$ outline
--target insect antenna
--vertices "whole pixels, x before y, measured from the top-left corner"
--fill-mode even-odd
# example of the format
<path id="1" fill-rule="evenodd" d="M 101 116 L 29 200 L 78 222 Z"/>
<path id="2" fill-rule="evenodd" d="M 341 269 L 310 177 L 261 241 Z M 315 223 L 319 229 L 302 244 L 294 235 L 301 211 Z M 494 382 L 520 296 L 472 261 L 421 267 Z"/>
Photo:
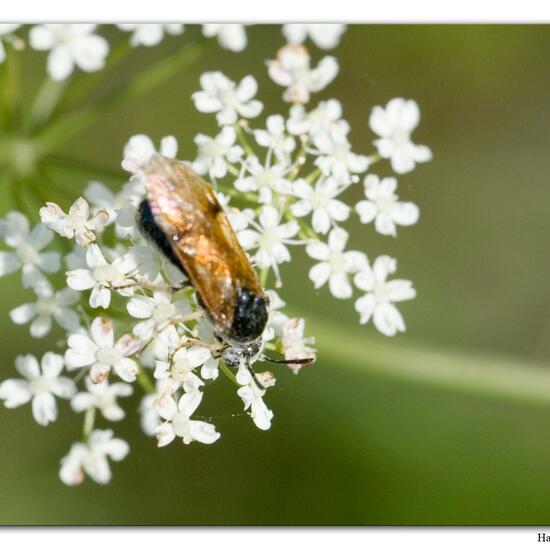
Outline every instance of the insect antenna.
<path id="1" fill-rule="evenodd" d="M 287 365 L 289 364 L 304 365 L 312 363 L 315 359 L 311 357 L 307 358 L 293 359 L 275 359 L 268 356 L 262 356 L 263 360 L 276 364 L 283 364 Z"/>
<path id="2" fill-rule="evenodd" d="M 252 368 L 251 364 L 247 361 L 246 363 L 246 367 L 253 379 L 258 388 L 262 390 L 266 390 L 266 388 L 259 380 L 256 374 Z"/>

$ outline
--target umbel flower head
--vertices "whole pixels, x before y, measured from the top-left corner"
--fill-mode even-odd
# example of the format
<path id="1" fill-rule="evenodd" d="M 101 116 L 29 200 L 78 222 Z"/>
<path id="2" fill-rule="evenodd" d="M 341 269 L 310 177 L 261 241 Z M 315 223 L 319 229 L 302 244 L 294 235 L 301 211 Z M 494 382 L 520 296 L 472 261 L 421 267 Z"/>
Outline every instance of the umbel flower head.
<path id="1" fill-rule="evenodd" d="M 265 75 L 241 73 L 228 76 L 216 67 L 206 67 L 189 99 L 205 121 L 205 129 L 191 136 L 168 134 L 156 142 L 143 130 L 122 143 L 122 166 L 129 174 L 111 187 L 95 177 L 69 203 L 58 203 L 61 192 L 33 212 L 10 211 L 0 222 L 0 276 L 21 277 L 27 297 L 9 312 L 10 319 L 38 339 L 51 334 L 60 348 L 45 352 L 41 359 L 20 352 L 14 360 L 17 374 L 0 383 L 0 398 L 8 409 L 29 405 L 34 420 L 44 426 L 58 420 L 58 400 L 68 400 L 72 412 L 83 416 L 82 438 L 74 442 L 60 462 L 59 478 L 68 485 L 78 485 L 87 477 L 100 485 L 111 481 L 113 463 L 124 460 L 131 447 L 110 428 L 125 417 L 138 418 L 144 434 L 160 448 L 178 441 L 186 445 L 215 444 L 220 438 L 223 425 L 214 414 L 212 385 L 228 384 L 234 395 L 234 414 L 245 415 L 262 432 L 279 420 L 270 405 L 272 388 L 289 373 L 297 374 L 316 359 L 318 344 L 309 332 L 306 318 L 288 316 L 285 291 L 299 277 L 308 278 L 313 295 L 347 302 L 360 324 L 371 324 L 381 335 L 392 336 L 404 331 L 406 303 L 417 295 L 411 280 L 397 277 L 397 261 L 388 255 L 370 256 L 364 248 L 369 236 L 388 241 L 419 221 L 419 213 L 410 186 L 400 188 L 401 180 L 387 174 L 388 168 L 401 177 L 432 158 L 428 146 L 413 143 L 412 134 L 420 124 L 420 108 L 413 99 L 395 98 L 366 112 L 354 131 L 344 117 L 345 105 L 331 94 L 331 84 L 345 68 L 328 51 L 344 40 L 345 24 L 287 24 L 280 31 L 286 41 L 266 64 Z M 95 73 L 110 63 L 110 46 L 100 26 L 87 24 L 46 24 L 33 26 L 27 34 L 31 48 L 45 52 L 48 78 L 67 81 L 67 90 L 76 70 Z M 221 296 L 215 267 L 237 259 L 254 274 L 248 276 L 261 291 L 253 321 L 260 327 L 246 346 L 238 346 L 221 328 L 203 289 Z M 165 40 L 175 42 L 192 39 L 193 34 L 181 24 L 120 23 L 116 28 L 125 50 L 151 48 Z M 203 24 L 201 41 L 209 40 L 236 54 L 248 46 L 247 26 L 235 24 Z M 195 192 L 211 206 L 204 211 L 178 194 L 154 168 L 159 166 L 190 170 Z M 189 211 L 197 223 L 189 225 L 187 239 L 167 230 L 165 205 L 152 196 L 152 188 L 177 212 Z M 0 25 L 0 62 L 14 51 L 22 30 L 15 25 Z M 259 84 L 266 75 L 283 93 L 275 111 L 266 113 Z M 357 149 L 350 138 L 368 122 L 373 132 L 371 150 Z M 219 237 L 213 225 L 233 243 L 223 259 L 218 248 L 203 245 Z M 199 264 L 200 274 L 187 270 L 184 260 L 197 257 L 197 250 L 208 259 Z M 140 232 L 153 217 L 154 223 L 153 245 Z M 309 263 L 305 274 L 294 266 L 300 256 Z M 262 365 L 269 360 L 289 365 L 265 370 Z M 195 146 L 178 152 L 178 140 Z M 139 412 L 134 409 L 130 395 L 139 398 Z M 187 129 L 176 125 L 173 134 Z"/>

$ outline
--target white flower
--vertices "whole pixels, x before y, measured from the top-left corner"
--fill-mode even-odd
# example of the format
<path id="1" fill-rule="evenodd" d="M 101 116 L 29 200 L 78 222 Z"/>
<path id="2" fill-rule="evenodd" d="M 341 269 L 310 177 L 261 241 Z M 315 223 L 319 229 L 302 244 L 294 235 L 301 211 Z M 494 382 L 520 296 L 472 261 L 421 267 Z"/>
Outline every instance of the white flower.
<path id="1" fill-rule="evenodd" d="M 174 389 L 182 386 L 185 392 L 189 393 L 199 389 L 204 383 L 193 371 L 197 368 L 203 365 L 212 358 L 209 348 L 198 346 L 191 346 L 178 349 L 173 356 L 171 362 L 167 361 L 157 360 L 154 376 L 157 380 L 161 380 L 170 379 L 175 382 Z"/>
<path id="2" fill-rule="evenodd" d="M 32 400 L 32 410 L 33 416 L 37 423 L 45 426 L 57 419 L 57 406 L 54 396 L 65 399 L 71 398 L 76 390 L 73 381 L 60 375 L 64 364 L 62 356 L 48 351 L 42 358 L 40 365 L 35 357 L 29 354 L 17 356 L 15 364 L 17 370 L 25 379 L 8 379 L 0 384 L 0 399 L 4 400 L 4 405 L 8 408 L 15 408 Z"/>
<path id="3" fill-rule="evenodd" d="M 69 452 L 62 460 L 59 475 L 61 480 L 68 485 L 76 485 L 82 482 L 86 472 L 96 483 L 107 484 L 111 478 L 111 472 L 107 458 L 116 461 L 121 461 L 126 457 L 130 449 L 126 442 L 118 438 L 114 438 L 112 430 L 94 430 L 89 437 L 87 443 L 74 443 Z"/>
<path id="4" fill-rule="evenodd" d="M 345 122 L 332 128 L 330 132 L 320 133 L 316 134 L 313 141 L 320 155 L 315 161 L 315 163 L 325 175 L 333 175 L 340 183 L 348 183 L 352 180 L 351 175 L 361 173 L 366 171 L 369 165 L 369 158 L 363 155 L 357 155 L 351 151 L 351 146 L 347 138 L 349 127 Z"/>
<path id="5" fill-rule="evenodd" d="M 359 201 L 355 207 L 362 223 L 371 223 L 374 219 L 376 231 L 384 235 L 391 235 L 396 236 L 396 225 L 408 226 L 417 223 L 419 216 L 419 211 L 417 206 L 410 202 L 399 202 L 398 197 L 395 193 L 397 186 L 397 182 L 395 178 L 388 177 L 380 180 L 378 176 L 374 175 L 367 175 L 364 181 L 365 193 L 367 200 Z"/>
<path id="6" fill-rule="evenodd" d="M 236 132 L 234 128 L 226 125 L 214 139 L 203 134 L 199 134 L 193 139 L 198 148 L 198 156 L 193 163 L 193 169 L 202 175 L 208 174 L 211 179 L 222 179 L 227 173 L 228 167 L 227 162 L 232 163 L 236 163 L 243 155 L 243 149 L 238 145 L 236 145 Z"/>
<path id="7" fill-rule="evenodd" d="M 310 93 L 320 91 L 333 80 L 338 72 L 338 64 L 335 58 L 330 56 L 324 57 L 314 69 L 310 69 L 310 55 L 302 45 L 287 45 L 279 50 L 276 60 L 268 61 L 268 72 L 274 82 L 286 88 L 282 98 L 287 102 L 304 104 L 310 100 Z"/>
<path id="8" fill-rule="evenodd" d="M 202 399 L 203 394 L 199 391 L 195 391 L 190 393 L 184 393 L 177 405 L 175 400 L 169 396 L 165 396 L 162 405 L 158 411 L 161 417 L 166 421 L 157 427 L 155 431 L 159 447 L 165 446 L 172 442 L 176 437 L 182 437 L 183 443 L 188 444 L 195 440 L 205 444 L 210 444 L 215 442 L 220 437 L 219 433 L 215 431 L 215 426 L 211 424 L 201 421 L 191 420 L 191 416 L 198 407 Z"/>
<path id="9" fill-rule="evenodd" d="M 367 258 L 364 253 L 356 251 L 344 251 L 348 238 L 348 233 L 340 228 L 335 228 L 329 233 L 328 244 L 318 241 L 310 241 L 306 248 L 307 254 L 314 259 L 319 260 L 319 263 L 312 267 L 309 272 L 309 277 L 316 289 L 321 288 L 328 280 L 330 291 L 335 298 L 346 299 L 352 297 L 352 288 L 348 279 L 348 274 L 357 272 L 367 267 Z"/>
<path id="10" fill-rule="evenodd" d="M 90 214 L 90 209 L 88 204 L 84 198 L 79 197 L 70 208 L 66 215 L 57 203 L 47 202 L 45 206 L 40 209 L 41 222 L 60 235 L 67 238 L 75 238 L 77 243 L 83 247 L 96 240 L 94 231 L 102 231 L 109 222 L 110 218 L 109 212 L 104 209 L 94 209 Z"/>
<path id="11" fill-rule="evenodd" d="M 229 79 L 220 71 L 203 73 L 199 80 L 203 90 L 193 93 L 192 98 L 198 111 L 208 113 L 216 113 L 219 126 L 235 124 L 240 116 L 247 119 L 255 117 L 259 115 L 263 107 L 262 103 L 254 98 L 257 91 L 257 82 L 251 75 L 245 76 L 238 85 Z"/>
<path id="12" fill-rule="evenodd" d="M 170 283 L 174 286 L 180 285 L 186 278 L 182 271 L 168 260 L 166 256 L 156 249 L 149 246 L 137 246 L 130 248 L 129 253 L 140 275 L 150 282 L 155 282 L 160 277 L 162 278 L 162 271 Z"/>
<path id="13" fill-rule="evenodd" d="M 86 258 L 88 269 L 78 269 L 67 272 L 67 285 L 71 288 L 78 291 L 92 289 L 89 300 L 89 304 L 93 308 L 101 307 L 105 309 L 109 307 L 111 299 L 111 290 L 115 290 L 124 296 L 132 296 L 134 289 L 134 282 L 127 278 L 127 274 L 135 269 L 135 263 L 129 254 L 119 257 L 110 263 L 105 259 L 98 245 L 91 243 L 86 252 Z"/>
<path id="14" fill-rule="evenodd" d="M 22 279 L 24 287 L 31 287 L 46 284 L 45 279 L 40 270 L 50 273 L 57 272 L 60 268 L 60 253 L 55 251 L 41 252 L 53 240 L 53 234 L 44 224 L 38 224 L 31 230 L 27 217 L 19 212 L 9 212 L 4 219 L 0 221 L 0 235 L 9 247 L 15 248 L 15 252 L 0 252 L 0 277 L 12 273 L 22 268 Z"/>
<path id="15" fill-rule="evenodd" d="M 310 347 L 315 343 L 315 337 L 304 337 L 305 320 L 301 318 L 291 318 L 282 326 L 282 336 L 281 340 L 284 356 L 286 360 L 310 359 L 315 360 L 316 356 L 316 350 Z M 296 375 L 304 365 L 291 363 L 287 366 L 292 370 Z"/>
<path id="16" fill-rule="evenodd" d="M 303 105 L 293 105 L 290 110 L 290 116 L 287 122 L 287 127 L 290 133 L 297 135 L 309 134 L 313 140 L 317 135 L 323 135 L 330 134 L 335 128 L 342 127 L 343 123 L 347 125 L 342 119 L 342 108 L 340 102 L 335 99 L 331 99 L 319 103 L 317 107 L 307 114 Z"/>
<path id="17" fill-rule="evenodd" d="M 93 32 L 97 29 L 95 24 L 45 24 L 32 26 L 29 37 L 31 47 L 37 50 L 50 50 L 47 65 L 48 72 L 53 80 L 64 80 L 73 72 L 75 65 L 84 71 L 89 72 L 100 70 L 104 65 L 109 49 L 108 41 Z"/>
<path id="18" fill-rule="evenodd" d="M 106 379 L 99 383 L 95 384 L 88 378 L 85 379 L 86 392 L 81 392 L 75 395 L 71 401 L 71 406 L 75 412 L 79 413 L 93 407 L 98 409 L 107 420 L 112 421 L 118 421 L 124 418 L 126 412 L 117 404 L 117 397 L 126 397 L 131 395 L 133 391 L 132 386 L 122 382 L 111 384 Z"/>
<path id="19" fill-rule="evenodd" d="M 147 436 L 151 437 L 155 435 L 155 430 L 161 422 L 161 419 L 155 406 L 155 402 L 159 397 L 155 394 L 146 394 L 141 399 L 139 408 L 140 420 L 140 424 L 143 431 Z"/>
<path id="20" fill-rule="evenodd" d="M 294 23 L 283 25 L 283 34 L 289 43 L 294 45 L 303 43 L 309 37 L 319 48 L 326 49 L 332 49 L 338 45 L 342 34 L 346 31 L 346 25 L 333 23 L 331 24 L 322 23 L 312 24 L 298 24 Z"/>
<path id="21" fill-rule="evenodd" d="M 336 198 L 345 188 L 332 177 L 318 179 L 314 189 L 311 184 L 302 179 L 296 181 L 294 185 L 294 193 L 300 200 L 290 206 L 293 215 L 299 217 L 307 216 L 312 212 L 312 226 L 315 232 L 322 234 L 326 234 L 330 229 L 333 222 L 341 222 L 348 219 L 350 208 L 344 203 Z"/>
<path id="22" fill-rule="evenodd" d="M 203 24 L 202 29 L 203 35 L 207 37 L 217 36 L 219 44 L 224 48 L 233 51 L 241 51 L 245 49 L 247 42 L 246 32 L 243 24 Z"/>
<path id="23" fill-rule="evenodd" d="M 165 34 L 178 35 L 182 34 L 184 30 L 184 25 L 177 23 L 166 24 L 150 23 L 127 23 L 123 24 L 117 24 L 117 27 L 124 32 L 131 32 L 130 43 L 133 47 L 139 46 L 141 45 L 150 47 L 159 44 L 163 39 Z"/>
<path id="24" fill-rule="evenodd" d="M 281 215 L 273 206 L 263 206 L 259 215 L 259 225 L 251 222 L 256 229 L 246 229 L 238 233 L 238 237 L 244 249 L 247 250 L 258 248 L 253 258 L 257 266 L 261 269 L 272 267 L 276 270 L 278 264 L 290 261 L 291 258 L 289 250 L 285 244 L 296 244 L 296 241 L 291 240 L 299 231 L 298 223 L 294 220 L 281 224 Z"/>
<path id="25" fill-rule="evenodd" d="M 417 103 L 413 100 L 407 100 L 400 98 L 394 98 L 388 102 L 385 108 L 378 106 L 374 107 L 370 116 L 369 122 L 371 129 L 381 138 L 374 141 L 380 156 L 385 159 L 390 159 L 392 168 L 396 173 L 400 174 L 412 171 L 417 163 L 431 161 L 432 154 L 429 148 L 423 145 L 415 145 L 411 140 L 411 133 L 418 125 L 420 118 L 420 112 Z"/>
<path id="26" fill-rule="evenodd" d="M 386 336 L 392 336 L 399 332 L 405 332 L 405 326 L 402 316 L 393 303 L 411 299 L 416 296 L 416 292 L 409 280 L 398 279 L 387 282 L 387 276 L 396 272 L 396 260 L 388 256 L 379 256 L 374 262 L 372 269 L 368 265 L 354 277 L 354 282 L 357 287 L 367 293 L 355 302 L 355 308 L 360 315 L 360 324 L 366 324 L 372 316 L 375 327 Z"/>
<path id="27" fill-rule="evenodd" d="M 267 156 L 265 165 L 261 164 L 256 156 L 253 156 L 248 158 L 239 177 L 234 183 L 235 188 L 244 193 L 254 191 L 259 193 L 258 199 L 261 204 L 271 204 L 273 200 L 273 192 L 280 194 L 289 194 L 293 188 L 290 183 L 285 177 L 288 172 L 288 167 L 283 163 L 269 164 L 269 156 Z"/>
<path id="28" fill-rule="evenodd" d="M 122 335 L 115 344 L 113 324 L 108 318 L 96 317 L 92 323 L 90 329 L 90 335 L 83 333 L 75 333 L 70 335 L 68 339 L 68 349 L 65 354 L 66 365 L 69 370 L 90 366 L 90 377 L 93 383 L 99 383 L 108 376 L 112 367 L 120 378 L 127 382 L 133 382 L 136 378 L 138 367 L 136 362 L 128 357 L 140 349 L 138 343 L 128 334 Z"/>
<path id="29" fill-rule="evenodd" d="M 4 46 L 1 40 L 3 36 L 8 35 L 16 31 L 21 25 L 19 24 L 9 24 L 5 23 L 0 25 L 0 64 L 5 60 L 6 54 Z"/>
<path id="30" fill-rule="evenodd" d="M 262 398 L 265 394 L 265 389 L 261 389 L 253 380 L 249 372 L 241 367 L 241 372 L 238 381 L 243 386 L 236 392 L 243 401 L 245 411 L 250 409 L 250 415 L 254 423 L 260 430 L 270 430 L 273 413 L 265 404 Z M 257 373 L 256 377 L 261 384 L 266 388 L 275 384 L 275 380 L 271 373 L 266 372 L 264 373 Z"/>
<path id="31" fill-rule="evenodd" d="M 143 321 L 135 325 L 132 332 L 142 341 L 147 341 L 153 336 L 155 332 L 162 331 L 172 321 L 176 320 L 182 316 L 190 314 L 192 310 L 187 300 L 181 299 L 172 302 L 172 296 L 163 292 L 155 291 L 152 298 L 147 296 L 135 296 L 130 299 L 127 304 L 127 310 L 130 315 Z"/>
<path id="32" fill-rule="evenodd" d="M 56 321 L 59 326 L 68 331 L 76 330 L 79 326 L 79 318 L 75 310 L 70 307 L 79 301 L 79 293 L 71 289 L 65 288 L 55 293 L 49 283 L 35 288 L 38 300 L 33 303 L 26 303 L 11 310 L 9 314 L 12 321 L 16 324 L 25 324 L 31 321 L 30 328 L 30 335 L 35 338 L 40 338 L 46 335 L 52 329 L 52 317 Z"/>
<path id="33" fill-rule="evenodd" d="M 295 149 L 295 139 L 285 133 L 285 119 L 280 115 L 270 115 L 266 121 L 266 130 L 254 130 L 254 136 L 258 144 L 263 147 L 271 149 L 277 158 L 281 160 L 288 160 L 290 153 Z"/>
<path id="34" fill-rule="evenodd" d="M 158 152 L 163 156 L 170 158 L 175 158 L 178 150 L 178 144 L 176 138 L 170 135 L 166 136 L 161 139 L 159 152 L 157 151 L 151 138 L 144 134 L 139 134 L 131 137 L 125 145 L 123 151 L 124 160 L 123 164 L 129 162 L 137 167 L 143 168 L 148 163 L 152 156 Z"/>
<path id="35" fill-rule="evenodd" d="M 280 311 L 286 304 L 279 296 L 275 290 L 267 290 L 266 293 L 269 298 L 269 311 L 267 324 L 262 336 L 263 341 L 266 342 L 282 335 L 282 330 L 284 325 L 288 320 L 288 316 L 281 311 Z"/>

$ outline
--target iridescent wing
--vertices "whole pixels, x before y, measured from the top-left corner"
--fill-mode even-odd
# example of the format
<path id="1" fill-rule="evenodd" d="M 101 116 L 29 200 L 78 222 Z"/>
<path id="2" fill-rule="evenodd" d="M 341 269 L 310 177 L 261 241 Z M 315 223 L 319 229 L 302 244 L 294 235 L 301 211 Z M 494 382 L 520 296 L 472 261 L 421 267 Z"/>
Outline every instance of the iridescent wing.
<path id="1" fill-rule="evenodd" d="M 155 154 L 146 166 L 148 200 L 155 220 L 165 234 L 204 306 L 216 324 L 228 332 L 232 323 L 237 297 L 241 289 L 246 289 L 261 296 L 265 295 L 254 270 L 211 187 L 185 163 Z"/>

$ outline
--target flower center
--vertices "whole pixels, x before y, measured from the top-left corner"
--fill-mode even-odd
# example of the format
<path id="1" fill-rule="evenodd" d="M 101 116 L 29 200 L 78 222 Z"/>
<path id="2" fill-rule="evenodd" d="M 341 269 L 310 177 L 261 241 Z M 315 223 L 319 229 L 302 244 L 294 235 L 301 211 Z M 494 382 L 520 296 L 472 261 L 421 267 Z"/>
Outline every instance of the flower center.
<path id="1" fill-rule="evenodd" d="M 114 348 L 103 348 L 98 350 L 96 354 L 96 358 L 98 362 L 111 366 L 115 365 L 119 362 L 122 357 L 122 353 Z"/>
<path id="2" fill-rule="evenodd" d="M 402 145 L 406 143 L 410 140 L 410 132 L 402 128 L 396 128 L 393 132 L 392 136 L 395 143 L 399 145 Z"/>
<path id="3" fill-rule="evenodd" d="M 264 231 L 259 240 L 260 249 L 263 248 L 269 250 L 273 249 L 280 241 L 280 239 L 276 228 L 268 228 L 264 230 Z"/>
<path id="4" fill-rule="evenodd" d="M 26 242 L 21 242 L 16 249 L 16 253 L 18 257 L 23 264 L 30 264 L 32 265 L 37 263 L 39 258 L 39 254 L 37 250 L 31 245 Z"/>
<path id="5" fill-rule="evenodd" d="M 236 107 L 239 103 L 237 96 L 233 87 L 225 90 L 220 93 L 220 98 L 225 105 L 231 107 Z"/>
<path id="6" fill-rule="evenodd" d="M 106 264 L 96 267 L 93 272 L 93 275 L 96 281 L 103 282 L 110 282 L 116 279 L 119 275 L 117 271 L 111 264 Z"/>
<path id="7" fill-rule="evenodd" d="M 378 304 L 390 302 L 389 297 L 388 291 L 386 287 L 386 283 L 382 282 L 383 283 L 375 283 L 374 287 L 372 291 Z"/>
<path id="8" fill-rule="evenodd" d="M 58 308 L 56 300 L 53 296 L 49 298 L 44 298 L 38 301 L 37 308 L 40 316 L 50 316 L 54 314 Z"/>
<path id="9" fill-rule="evenodd" d="M 392 199 L 382 198 L 378 198 L 376 201 L 376 206 L 379 211 L 386 214 L 390 214 L 393 210 L 394 205 L 394 201 Z"/>
<path id="10" fill-rule="evenodd" d="M 41 376 L 36 378 L 29 382 L 29 388 L 32 394 L 34 394 L 50 392 L 53 384 L 53 380 L 45 377 Z"/>
<path id="11" fill-rule="evenodd" d="M 163 304 L 165 303 L 157 305 L 155 309 L 153 314 L 153 318 L 156 323 L 160 324 L 168 320 L 173 318 L 175 315 L 175 308 L 173 304 Z"/>
<path id="12" fill-rule="evenodd" d="M 173 365 L 171 371 L 172 378 L 177 381 L 183 382 L 187 376 L 192 370 L 191 364 L 188 359 L 178 359 Z"/>
<path id="13" fill-rule="evenodd" d="M 310 195 L 309 200 L 314 209 L 326 206 L 326 205 L 328 201 L 328 197 L 325 195 L 316 191 L 315 191 Z"/>
<path id="14" fill-rule="evenodd" d="M 190 424 L 188 416 L 182 412 L 178 412 L 172 420 L 172 424 L 175 434 L 179 437 L 185 438 L 190 436 Z"/>
<path id="15" fill-rule="evenodd" d="M 205 156 L 211 158 L 218 158 L 225 156 L 226 148 L 220 144 L 215 140 L 210 140 L 202 145 L 202 151 Z"/>
<path id="16" fill-rule="evenodd" d="M 267 187 L 272 189 L 276 189 L 277 179 L 275 175 L 268 170 L 263 170 L 255 177 L 259 187 Z"/>
<path id="17" fill-rule="evenodd" d="M 331 255 L 330 262 L 331 268 L 333 272 L 346 272 L 346 262 L 344 254 L 336 252 Z"/>
<path id="18" fill-rule="evenodd" d="M 331 156 L 336 160 L 342 162 L 346 162 L 349 152 L 350 148 L 349 144 L 341 143 L 343 144 L 336 144 L 333 149 Z"/>

